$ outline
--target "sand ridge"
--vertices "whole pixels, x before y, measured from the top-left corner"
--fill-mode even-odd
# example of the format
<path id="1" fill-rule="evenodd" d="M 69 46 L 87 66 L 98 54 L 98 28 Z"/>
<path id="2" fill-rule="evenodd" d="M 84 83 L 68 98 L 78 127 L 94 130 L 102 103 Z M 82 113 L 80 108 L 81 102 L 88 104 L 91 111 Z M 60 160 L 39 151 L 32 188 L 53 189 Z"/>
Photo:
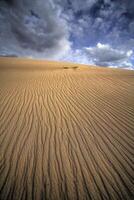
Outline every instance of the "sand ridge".
<path id="1" fill-rule="evenodd" d="M 11 59 L 12 65 L 6 57 L 5 59 L 0 60 L 0 200 L 78 200 L 84 200 L 89 199 L 100 200 L 111 199 L 115 200 L 122 199 L 134 199 L 134 71 L 109 69 L 83 66 L 77 64 L 45 62 L 41 64 L 34 61 Z"/>

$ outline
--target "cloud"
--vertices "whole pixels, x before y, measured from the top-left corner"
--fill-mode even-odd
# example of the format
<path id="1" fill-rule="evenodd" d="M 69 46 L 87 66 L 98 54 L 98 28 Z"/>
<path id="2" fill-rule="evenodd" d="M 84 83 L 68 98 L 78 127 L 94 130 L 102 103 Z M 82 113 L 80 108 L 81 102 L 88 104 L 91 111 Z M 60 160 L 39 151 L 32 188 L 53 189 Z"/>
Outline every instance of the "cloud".
<path id="1" fill-rule="evenodd" d="M 61 60 L 65 61 L 76 62 L 74 63 L 89 64 L 94 64 L 91 59 L 90 60 L 83 49 L 77 49 L 73 50 L 71 49 L 69 53 L 63 57 L 62 58 Z"/>
<path id="2" fill-rule="evenodd" d="M 119 49 L 112 48 L 109 44 L 103 44 L 99 43 L 94 47 L 88 47 L 84 48 L 85 50 L 85 52 L 89 60 L 90 60 L 97 65 L 104 66 L 116 66 L 124 68 L 132 67 L 132 65 L 130 61 L 128 60 L 130 60 L 133 53 L 133 51 L 131 50 L 126 51 Z"/>
<path id="3" fill-rule="evenodd" d="M 59 57 L 65 54 L 69 50 L 71 46 L 71 42 L 68 40 L 69 36 L 68 26 L 67 25 L 66 20 L 62 19 L 60 15 L 60 7 L 56 7 L 51 0 L 44 3 L 44 0 L 32 1 L 33 0 L 25 1 L 27 0 L 21 1 L 13 0 L 8 2 L 7 0 L 8 4 L 3 1 L 0 4 L 1 9 L 0 12 L 0 25 L 1 23 L 0 30 L 0 52 L 4 52 L 16 54 L 25 55 L 32 55 L 36 57 L 40 56 L 49 58 Z"/>
<path id="4" fill-rule="evenodd" d="M 103 65 L 106 66 L 133 67 L 134 59 L 133 50 L 134 52 L 134 12 L 133 14 L 134 6 L 134 2 L 130 0 L 127 1 L 123 0 L 85 0 L 83 4 L 83 0 L 47 0 L 49 1 L 41 0 L 2 0 L 0 3 L 0 55 L 11 55 L 22 56 L 46 59 L 64 60 L 89 64 Z"/>
<path id="5" fill-rule="evenodd" d="M 105 43 L 109 43 L 111 45 L 115 46 L 120 45 L 131 38 L 133 38 L 133 31 L 134 15 L 133 11 L 134 9 L 134 5 L 133 1 L 129 0 L 128 1 L 122 0 L 85 0 L 83 4 L 83 0 L 75 0 L 71 1 L 67 0 L 58 0 L 59 4 L 61 4 L 64 9 L 64 14 L 65 12 L 68 16 L 71 12 L 71 18 L 70 26 L 72 27 L 72 31 L 71 33 L 75 39 L 74 40 L 74 44 L 77 48 L 81 45 L 85 45 L 86 42 L 88 46 L 89 45 L 94 45 L 99 42 Z M 79 40 L 79 45 L 78 43 Z"/>

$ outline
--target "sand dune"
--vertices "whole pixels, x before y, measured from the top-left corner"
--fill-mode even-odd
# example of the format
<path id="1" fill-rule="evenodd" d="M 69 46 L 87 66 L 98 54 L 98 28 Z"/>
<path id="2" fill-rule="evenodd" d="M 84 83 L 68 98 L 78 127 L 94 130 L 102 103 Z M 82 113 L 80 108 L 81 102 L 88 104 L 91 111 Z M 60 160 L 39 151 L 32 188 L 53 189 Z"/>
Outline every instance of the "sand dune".
<path id="1" fill-rule="evenodd" d="M 89 67 L 65 63 L 30 61 L 20 59 L 0 58 L 0 200 L 92 200 L 116 200 L 121 199 L 125 200 L 134 199 L 134 71 Z"/>

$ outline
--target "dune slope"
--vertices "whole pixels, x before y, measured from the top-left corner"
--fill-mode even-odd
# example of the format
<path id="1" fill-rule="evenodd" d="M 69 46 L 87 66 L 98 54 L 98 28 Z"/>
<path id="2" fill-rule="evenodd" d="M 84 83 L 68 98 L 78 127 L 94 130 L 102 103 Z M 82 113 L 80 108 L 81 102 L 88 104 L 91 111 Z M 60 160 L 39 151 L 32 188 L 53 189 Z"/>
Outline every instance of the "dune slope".
<path id="1" fill-rule="evenodd" d="M 42 63 L 41 69 L 40 64 L 29 62 L 28 67 L 26 61 L 13 60 L 11 65 L 8 59 L 0 60 L 0 200 L 84 200 L 88 199 L 99 200 L 111 199 L 116 200 L 121 199 L 125 200 L 134 199 L 134 73 L 133 71 L 98 68 L 93 67 L 89 68 L 83 66 L 70 64 L 60 63 L 51 63 L 51 68 L 49 62 Z"/>

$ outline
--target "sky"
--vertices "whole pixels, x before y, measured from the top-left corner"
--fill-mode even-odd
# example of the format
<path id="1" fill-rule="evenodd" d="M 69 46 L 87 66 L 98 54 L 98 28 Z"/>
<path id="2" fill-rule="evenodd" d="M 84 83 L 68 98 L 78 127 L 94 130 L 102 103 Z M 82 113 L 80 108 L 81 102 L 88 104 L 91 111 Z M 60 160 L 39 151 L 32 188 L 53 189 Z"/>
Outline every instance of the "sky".
<path id="1" fill-rule="evenodd" d="M 130 69 L 134 69 L 134 0 L 46 0 L 0 0 L 0 56 L 12 56 L 33 58 L 64 61 L 96 65 L 110 67 L 116 67 Z"/>

